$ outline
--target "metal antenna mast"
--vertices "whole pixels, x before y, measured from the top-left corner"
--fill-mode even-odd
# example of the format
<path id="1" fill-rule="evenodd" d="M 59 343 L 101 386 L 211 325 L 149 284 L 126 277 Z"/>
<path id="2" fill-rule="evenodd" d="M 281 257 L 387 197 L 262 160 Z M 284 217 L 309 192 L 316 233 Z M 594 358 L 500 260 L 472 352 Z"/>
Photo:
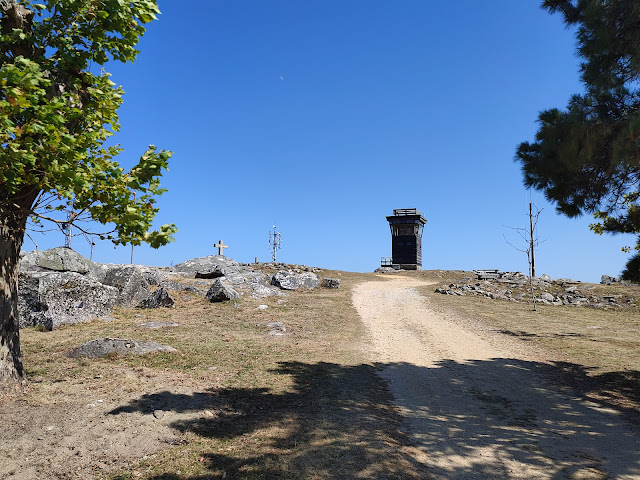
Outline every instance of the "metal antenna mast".
<path id="1" fill-rule="evenodd" d="M 76 215 L 73 211 L 75 201 L 72 201 L 69 209 L 67 213 L 67 222 L 61 224 L 61 228 L 62 232 L 65 236 L 65 248 L 71 248 L 72 228 L 72 223 Z"/>
<path id="2" fill-rule="evenodd" d="M 273 232 L 269 232 L 269 246 L 272 252 L 272 259 L 275 264 L 276 262 L 276 253 L 281 247 L 281 233 L 276 231 L 276 226 L 274 223 L 273 228 Z"/>

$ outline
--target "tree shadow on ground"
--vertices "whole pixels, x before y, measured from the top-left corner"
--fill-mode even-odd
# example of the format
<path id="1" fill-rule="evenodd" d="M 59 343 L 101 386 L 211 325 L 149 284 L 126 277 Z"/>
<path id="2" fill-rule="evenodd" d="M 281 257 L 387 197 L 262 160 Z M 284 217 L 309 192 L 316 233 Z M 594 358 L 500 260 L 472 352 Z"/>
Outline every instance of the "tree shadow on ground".
<path id="1" fill-rule="evenodd" d="M 188 395 L 161 392 L 144 396 L 109 412 L 114 415 L 132 412 L 151 414 L 157 409 L 179 413 L 207 411 L 214 413 L 187 420 L 176 420 L 170 425 L 178 431 L 194 433 L 202 437 L 233 442 L 233 452 L 203 453 L 210 474 L 189 479 L 232 478 L 299 479 L 306 478 L 423 479 L 420 463 L 402 451 L 409 441 L 401 429 L 402 421 L 383 382 L 372 365 L 347 366 L 328 363 L 309 364 L 297 362 L 281 362 L 272 373 L 291 376 L 294 385 L 286 392 L 275 393 L 265 388 L 237 388 L 219 389 Z M 272 435 L 262 436 L 263 442 L 254 450 L 243 448 L 245 440 L 258 430 L 272 429 Z M 169 473 L 152 478 L 156 480 L 172 480 L 186 477 Z"/>
<path id="2" fill-rule="evenodd" d="M 495 357 L 494 359 L 461 361 L 443 360 L 428 368 L 402 363 L 388 365 L 382 375 L 388 379 L 399 405 L 411 405 L 402 411 L 411 429 L 411 438 L 429 457 L 431 477 L 439 479 L 482 478 L 525 478 L 574 479 L 635 478 L 640 475 L 640 431 L 629 420 L 638 415 L 637 411 L 614 404 L 598 389 L 599 381 L 590 382 L 585 367 L 566 363 L 551 364 Z M 567 382 L 570 365 L 571 385 Z M 413 379 L 407 382 L 397 381 L 403 378 Z"/>
<path id="3" fill-rule="evenodd" d="M 281 362 L 274 373 L 288 375 L 293 378 L 293 388 L 284 393 L 274 393 L 267 389 L 232 388 L 187 395 L 164 392 L 144 396 L 111 412 L 117 414 L 137 411 L 150 414 L 157 409 L 185 412 L 209 409 L 216 415 L 176 421 L 170 425 L 181 432 L 190 432 L 202 437 L 239 442 L 257 430 L 273 428 L 279 431 L 253 451 L 238 453 L 222 451 L 203 455 L 209 474 L 190 479 L 223 478 L 413 479 L 500 478 L 619 478 L 640 475 L 640 435 L 606 399 L 595 402 L 585 400 L 585 395 L 594 393 L 597 384 L 589 381 L 585 367 L 566 363 L 554 365 L 510 359 L 458 362 L 446 359 L 429 368 L 404 363 L 346 366 L 329 363 L 308 364 L 297 362 Z M 389 381 L 408 428 L 408 434 L 402 432 L 400 417 L 390 405 L 392 399 L 379 382 L 376 369 Z M 426 455 L 427 466 L 402 447 L 408 443 L 417 444 Z M 186 478 L 169 472 L 153 480 L 176 480 Z M 576 381 L 569 387 L 564 379 L 569 372 Z M 632 372 L 630 378 L 638 380 L 640 372 Z M 638 415 L 630 409 L 626 415 Z"/>

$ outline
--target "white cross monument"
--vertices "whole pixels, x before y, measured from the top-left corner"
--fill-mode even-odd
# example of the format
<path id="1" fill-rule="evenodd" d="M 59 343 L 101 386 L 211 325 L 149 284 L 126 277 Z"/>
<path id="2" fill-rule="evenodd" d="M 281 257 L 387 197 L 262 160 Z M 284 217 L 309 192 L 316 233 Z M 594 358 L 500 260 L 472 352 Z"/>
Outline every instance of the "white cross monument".
<path id="1" fill-rule="evenodd" d="M 216 244 L 214 244 L 214 247 L 218 248 L 219 252 L 218 255 L 223 256 L 224 256 L 223 250 L 224 248 L 228 248 L 228 245 L 224 245 L 223 241 L 222 240 L 218 240 L 220 241 Z"/>

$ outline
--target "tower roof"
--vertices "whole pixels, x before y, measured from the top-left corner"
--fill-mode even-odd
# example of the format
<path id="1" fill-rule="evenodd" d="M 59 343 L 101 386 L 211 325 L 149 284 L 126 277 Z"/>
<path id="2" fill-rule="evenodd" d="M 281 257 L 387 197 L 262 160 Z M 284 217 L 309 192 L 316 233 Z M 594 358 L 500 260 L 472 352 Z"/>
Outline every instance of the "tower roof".
<path id="1" fill-rule="evenodd" d="M 428 221 L 426 219 L 417 208 L 409 208 L 407 209 L 394 209 L 393 211 L 394 215 L 385 217 L 389 223 L 419 223 L 423 225 Z"/>

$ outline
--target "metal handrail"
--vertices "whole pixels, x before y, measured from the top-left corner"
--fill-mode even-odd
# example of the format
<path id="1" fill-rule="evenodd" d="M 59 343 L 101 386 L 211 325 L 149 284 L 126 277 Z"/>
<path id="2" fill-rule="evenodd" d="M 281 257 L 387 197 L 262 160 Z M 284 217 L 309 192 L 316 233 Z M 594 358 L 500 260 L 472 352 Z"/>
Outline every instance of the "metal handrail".
<path id="1" fill-rule="evenodd" d="M 394 215 L 421 215 L 420 211 L 416 208 L 411 208 L 407 209 L 393 209 Z"/>

